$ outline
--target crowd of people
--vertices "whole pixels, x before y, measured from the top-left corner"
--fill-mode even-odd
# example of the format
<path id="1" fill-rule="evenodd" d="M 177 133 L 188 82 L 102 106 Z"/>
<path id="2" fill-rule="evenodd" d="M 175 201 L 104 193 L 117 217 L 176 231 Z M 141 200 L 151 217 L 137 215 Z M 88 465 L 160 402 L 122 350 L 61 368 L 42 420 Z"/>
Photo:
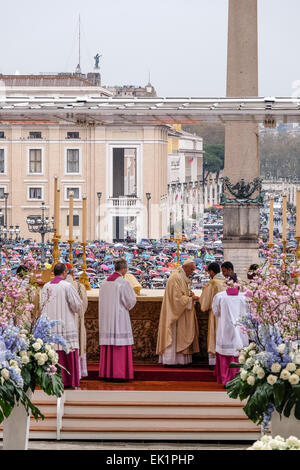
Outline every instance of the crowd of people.
<path id="1" fill-rule="evenodd" d="M 99 288 L 101 284 L 114 271 L 114 261 L 122 256 L 128 263 L 128 272 L 134 275 L 143 288 L 165 288 L 168 279 L 176 264 L 176 243 L 165 238 L 161 240 L 153 240 L 143 239 L 137 242 L 131 240 L 112 243 L 97 240 L 89 243 L 86 249 L 87 259 L 86 258 L 87 272 L 91 288 Z M 223 223 L 222 209 L 218 207 L 204 213 L 204 224 L 203 228 L 196 227 L 194 234 L 188 241 L 183 241 L 180 245 L 180 265 L 187 259 L 193 258 L 196 268 L 191 281 L 194 289 L 203 288 L 209 280 L 206 268 L 210 262 L 220 262 L 224 259 L 222 243 Z M 49 267 L 53 264 L 52 251 L 52 244 L 49 240 L 45 247 L 46 263 L 41 263 L 42 250 L 40 244 L 33 240 L 26 240 L 22 239 L 10 245 L 2 251 L 1 261 L 3 266 L 9 266 L 14 273 L 26 254 L 31 253 L 42 267 Z M 295 212 L 289 207 L 287 230 L 287 251 L 292 257 L 295 250 L 296 244 L 294 239 L 295 229 Z M 82 248 L 79 242 L 75 242 L 72 251 L 73 257 L 74 276 L 77 280 L 82 272 Z M 262 207 L 260 214 L 260 231 L 262 240 L 267 244 L 269 229 L 269 207 Z M 274 212 L 274 242 L 280 251 L 282 247 L 281 235 L 282 231 L 281 220 L 282 216 L 280 207 Z M 60 262 L 69 262 L 69 244 L 62 241 L 59 245 L 60 251 Z"/>

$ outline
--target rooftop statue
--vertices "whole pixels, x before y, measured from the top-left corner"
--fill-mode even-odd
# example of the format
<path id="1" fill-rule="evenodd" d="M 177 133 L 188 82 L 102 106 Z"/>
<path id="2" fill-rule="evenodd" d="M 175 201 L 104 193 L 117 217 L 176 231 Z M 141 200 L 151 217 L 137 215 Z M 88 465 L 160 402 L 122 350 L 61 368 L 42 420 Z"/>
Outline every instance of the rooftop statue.
<path id="1" fill-rule="evenodd" d="M 100 53 L 98 53 L 94 56 L 95 62 L 95 68 L 98 69 L 99 67 L 99 63 L 100 57 L 101 57 L 103 56 L 98 54 Z"/>

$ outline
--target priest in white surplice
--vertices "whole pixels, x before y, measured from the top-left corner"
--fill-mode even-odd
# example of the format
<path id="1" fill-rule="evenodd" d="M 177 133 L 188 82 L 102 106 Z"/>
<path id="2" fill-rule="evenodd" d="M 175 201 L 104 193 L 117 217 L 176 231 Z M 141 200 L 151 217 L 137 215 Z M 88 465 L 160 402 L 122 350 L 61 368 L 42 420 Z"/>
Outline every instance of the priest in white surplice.
<path id="1" fill-rule="evenodd" d="M 66 281 L 70 282 L 71 284 L 79 295 L 82 303 L 82 308 L 79 315 L 76 315 L 76 327 L 78 331 L 79 343 L 79 359 L 80 379 L 88 376 L 87 361 L 86 350 L 87 344 L 85 322 L 85 314 L 87 310 L 88 306 L 88 300 L 85 286 L 81 283 L 73 278 L 73 273 L 74 269 L 71 263 L 64 263 L 67 268 L 68 275 L 67 276 Z"/>
<path id="2" fill-rule="evenodd" d="M 115 271 L 107 280 L 102 283 L 99 292 L 99 333 L 100 353 L 99 376 L 101 378 L 130 380 L 134 378 L 132 351 L 133 337 L 129 312 L 136 304 L 136 296 L 133 289 L 128 281 L 123 278 L 127 271 L 127 264 L 125 259 L 118 259 L 115 263 Z"/>
<path id="3" fill-rule="evenodd" d="M 215 295 L 212 305 L 213 314 L 218 318 L 218 322 L 216 338 L 216 372 L 217 382 L 224 385 L 234 378 L 239 369 L 229 369 L 230 362 L 238 362 L 238 350 L 246 347 L 249 343 L 248 337 L 237 324 L 240 318 L 248 312 L 248 307 L 247 300 L 244 294 L 239 292 L 238 288 L 228 288 L 228 289 Z"/>
<path id="4" fill-rule="evenodd" d="M 40 302 L 42 315 L 45 315 L 52 320 L 61 320 L 53 329 L 52 332 L 57 334 L 63 336 L 70 350 L 68 354 L 63 350 L 62 346 L 57 345 L 57 351 L 59 358 L 59 362 L 70 374 L 61 368 L 62 379 L 65 386 L 69 386 L 75 388 L 79 387 L 80 383 L 79 374 L 79 358 L 78 354 L 79 344 L 78 332 L 76 324 L 76 317 L 80 312 L 82 308 L 82 303 L 78 294 L 72 285 L 65 280 L 67 276 L 67 267 L 62 263 L 57 263 L 54 268 L 54 274 L 55 276 L 53 280 L 45 284 L 41 291 Z"/>

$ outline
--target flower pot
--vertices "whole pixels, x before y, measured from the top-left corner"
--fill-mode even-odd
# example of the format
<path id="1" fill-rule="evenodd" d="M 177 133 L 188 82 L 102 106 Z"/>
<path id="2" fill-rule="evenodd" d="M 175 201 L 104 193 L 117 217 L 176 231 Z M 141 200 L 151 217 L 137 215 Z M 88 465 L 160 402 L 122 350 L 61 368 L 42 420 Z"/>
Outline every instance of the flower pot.
<path id="1" fill-rule="evenodd" d="M 281 420 L 279 414 L 276 410 L 272 413 L 271 426 L 271 432 L 273 437 L 279 435 L 284 438 L 289 438 L 287 437 L 294 436 L 300 439 L 300 420 L 297 420 L 294 415 L 294 407 L 291 412 L 290 417 L 288 418 L 282 415 Z"/>
<path id="2" fill-rule="evenodd" d="M 29 433 L 30 417 L 27 412 L 23 405 L 19 402 L 13 409 L 9 417 L 3 421 L 3 450 L 27 450 L 28 448 Z M 32 392 L 28 390 L 27 394 L 30 400 L 32 396 Z"/>

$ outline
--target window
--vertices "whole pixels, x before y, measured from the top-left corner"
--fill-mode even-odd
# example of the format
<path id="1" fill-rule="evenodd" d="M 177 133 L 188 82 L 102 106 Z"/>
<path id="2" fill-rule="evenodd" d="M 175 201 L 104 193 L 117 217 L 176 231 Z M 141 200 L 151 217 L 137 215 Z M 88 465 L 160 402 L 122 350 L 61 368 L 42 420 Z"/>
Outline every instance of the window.
<path id="1" fill-rule="evenodd" d="M 4 131 L 0 131 L 0 138 L 4 139 L 5 137 Z"/>
<path id="2" fill-rule="evenodd" d="M 0 150 L 0 174 L 3 173 L 1 174 L 5 173 L 5 155 L 4 150 L 2 147 Z"/>
<path id="3" fill-rule="evenodd" d="M 42 188 L 40 187 L 29 187 L 29 199 L 42 199 Z"/>
<path id="4" fill-rule="evenodd" d="M 79 132 L 67 132 L 67 139 L 77 139 L 81 138 L 79 136 Z"/>
<path id="5" fill-rule="evenodd" d="M 67 149 L 67 173 L 79 173 L 79 149 Z"/>
<path id="6" fill-rule="evenodd" d="M 42 173 L 42 150 L 40 149 L 29 149 L 29 173 Z"/>
<path id="7" fill-rule="evenodd" d="M 136 197 L 137 175 L 136 148 L 113 148 L 113 197 L 127 196 Z"/>
<path id="8" fill-rule="evenodd" d="M 73 224 L 74 228 L 75 226 L 79 226 L 79 215 L 73 215 Z M 69 215 L 67 215 L 67 226 L 69 226 Z"/>
<path id="9" fill-rule="evenodd" d="M 0 187 L 0 200 L 4 200 L 5 187 L 4 189 L 4 187 Z"/>
<path id="10" fill-rule="evenodd" d="M 29 137 L 27 138 L 32 139 L 41 139 L 42 137 L 42 133 L 37 131 L 30 131 L 29 133 Z"/>
<path id="11" fill-rule="evenodd" d="M 69 200 L 69 196 L 71 191 L 74 193 L 74 199 L 78 199 L 79 201 L 80 197 L 80 188 L 78 187 L 67 187 L 66 190 L 66 199 Z"/>

